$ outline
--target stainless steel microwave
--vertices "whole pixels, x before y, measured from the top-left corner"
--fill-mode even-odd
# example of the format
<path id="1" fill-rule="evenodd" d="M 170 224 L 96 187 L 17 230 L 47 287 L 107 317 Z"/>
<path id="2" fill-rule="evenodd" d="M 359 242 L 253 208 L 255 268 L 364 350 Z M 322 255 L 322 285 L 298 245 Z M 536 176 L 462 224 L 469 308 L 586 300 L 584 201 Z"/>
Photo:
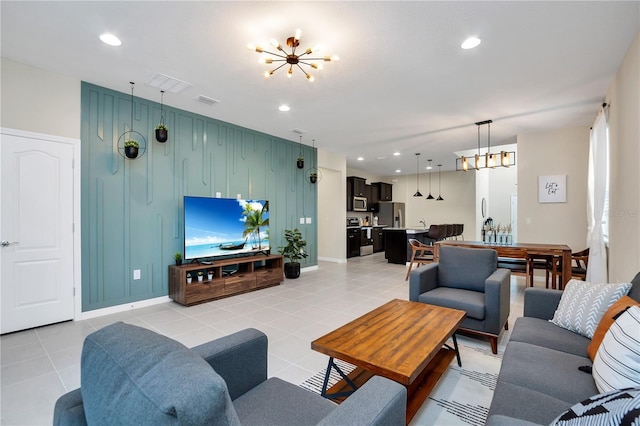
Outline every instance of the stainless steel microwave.
<path id="1" fill-rule="evenodd" d="M 367 198 L 354 196 L 353 199 L 353 211 L 361 211 L 365 212 L 368 211 L 367 208 Z"/>

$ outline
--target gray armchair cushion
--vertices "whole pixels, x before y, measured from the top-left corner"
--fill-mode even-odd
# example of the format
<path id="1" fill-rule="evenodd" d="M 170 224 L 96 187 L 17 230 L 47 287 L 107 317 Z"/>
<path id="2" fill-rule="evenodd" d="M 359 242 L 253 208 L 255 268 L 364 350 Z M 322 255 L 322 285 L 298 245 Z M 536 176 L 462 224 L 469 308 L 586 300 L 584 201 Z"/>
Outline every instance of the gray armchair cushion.
<path id="1" fill-rule="evenodd" d="M 178 424 L 182 425 L 209 424 L 231 425 L 240 424 L 232 404 L 224 381 L 205 360 L 178 342 L 146 329 L 123 323 L 116 323 L 90 334 L 85 340 L 82 352 L 81 369 L 81 392 L 87 424 L 154 424 L 159 425 Z"/>
<path id="2" fill-rule="evenodd" d="M 438 285 L 442 287 L 460 288 L 463 289 L 484 292 L 485 285 L 485 281 L 497 268 L 497 251 L 489 249 L 466 248 L 442 245 L 439 249 L 438 272 Z"/>
<path id="3" fill-rule="evenodd" d="M 336 408 L 336 404 L 316 394 L 277 378 L 271 378 L 264 382 L 233 401 L 237 413 L 243 425 L 279 426 L 284 425 L 312 425 L 316 424 Z"/>
<path id="4" fill-rule="evenodd" d="M 445 287 L 439 287 L 418 296 L 418 301 L 424 303 L 444 307 L 466 311 L 468 317 L 483 321 L 485 317 L 485 293 L 476 291 L 457 289 Z"/>

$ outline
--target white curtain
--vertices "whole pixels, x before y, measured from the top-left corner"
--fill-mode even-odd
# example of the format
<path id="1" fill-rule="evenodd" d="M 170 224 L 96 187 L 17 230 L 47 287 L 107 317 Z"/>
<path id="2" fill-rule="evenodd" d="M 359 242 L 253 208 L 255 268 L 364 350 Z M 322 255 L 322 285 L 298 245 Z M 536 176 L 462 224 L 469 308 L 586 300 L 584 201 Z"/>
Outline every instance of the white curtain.
<path id="1" fill-rule="evenodd" d="M 588 231 L 587 246 L 590 248 L 586 279 L 588 282 L 608 282 L 607 259 L 603 230 L 603 217 L 605 213 L 608 179 L 608 166 L 609 162 L 608 135 L 606 115 L 603 108 L 598 115 L 592 128 L 590 136 L 590 148 L 588 178 Z"/>

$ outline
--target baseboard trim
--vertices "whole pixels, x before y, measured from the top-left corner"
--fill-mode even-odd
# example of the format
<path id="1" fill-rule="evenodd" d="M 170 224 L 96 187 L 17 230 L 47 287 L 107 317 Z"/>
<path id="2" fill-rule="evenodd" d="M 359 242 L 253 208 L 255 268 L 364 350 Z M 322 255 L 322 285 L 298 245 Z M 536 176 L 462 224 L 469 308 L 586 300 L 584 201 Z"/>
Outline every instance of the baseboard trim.
<path id="1" fill-rule="evenodd" d="M 318 257 L 319 262 L 320 261 L 323 261 L 335 263 L 347 263 L 347 260 L 345 259 L 336 258 L 322 257 Z"/>
<path id="2" fill-rule="evenodd" d="M 167 296 L 160 297 L 114 306 L 111 307 L 93 310 L 81 313 L 80 318 L 76 317 L 75 320 L 84 320 L 103 316 L 128 311 L 134 309 L 151 306 L 168 302 L 172 300 Z"/>

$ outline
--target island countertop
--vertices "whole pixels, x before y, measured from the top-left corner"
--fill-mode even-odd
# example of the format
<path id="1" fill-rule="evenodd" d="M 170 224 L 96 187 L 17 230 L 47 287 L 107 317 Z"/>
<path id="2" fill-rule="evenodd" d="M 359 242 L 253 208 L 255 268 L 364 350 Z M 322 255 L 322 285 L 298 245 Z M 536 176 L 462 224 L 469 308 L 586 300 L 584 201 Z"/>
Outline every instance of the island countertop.
<path id="1" fill-rule="evenodd" d="M 422 241 L 423 243 L 429 229 L 423 229 L 420 227 L 398 228 L 400 227 L 387 227 L 383 229 L 385 236 L 385 257 L 389 263 L 400 264 L 405 264 L 411 259 L 411 251 L 408 244 L 408 240 L 414 238 Z"/>

